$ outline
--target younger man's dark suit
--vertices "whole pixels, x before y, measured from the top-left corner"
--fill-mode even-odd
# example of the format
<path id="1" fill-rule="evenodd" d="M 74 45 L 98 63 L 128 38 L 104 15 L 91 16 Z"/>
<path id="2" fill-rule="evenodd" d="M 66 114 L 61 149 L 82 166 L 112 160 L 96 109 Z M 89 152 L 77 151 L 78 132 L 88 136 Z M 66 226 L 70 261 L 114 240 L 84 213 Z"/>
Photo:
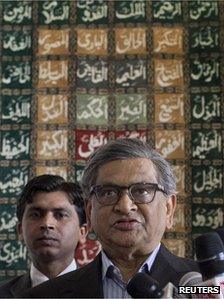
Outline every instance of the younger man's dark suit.
<path id="1" fill-rule="evenodd" d="M 77 270 L 48 281 L 34 288 L 23 294 L 23 298 L 95 298 L 103 298 L 101 254 L 99 254 L 93 262 Z M 162 245 L 161 245 L 150 272 L 148 274 L 159 282 L 161 289 L 169 282 L 177 286 L 181 277 L 186 273 L 193 271 L 198 271 L 197 263 L 195 261 L 178 257 L 172 254 Z"/>
<path id="2" fill-rule="evenodd" d="M 19 276 L 8 281 L 4 283 L 0 284 L 0 298 L 17 298 L 26 290 L 30 288 L 31 288 L 31 282 L 30 275 L 31 274 L 27 273 L 25 275 Z"/>

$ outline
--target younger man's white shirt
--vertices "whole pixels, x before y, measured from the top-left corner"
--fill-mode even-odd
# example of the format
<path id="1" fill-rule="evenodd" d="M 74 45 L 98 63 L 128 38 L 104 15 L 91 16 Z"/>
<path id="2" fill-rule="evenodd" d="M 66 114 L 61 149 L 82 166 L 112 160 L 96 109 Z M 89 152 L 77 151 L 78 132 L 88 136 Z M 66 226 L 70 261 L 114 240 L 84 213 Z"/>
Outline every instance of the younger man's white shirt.
<path id="1" fill-rule="evenodd" d="M 30 275 L 32 287 L 36 286 L 48 280 L 49 280 L 49 278 L 39 271 L 32 263 L 31 266 L 30 271 Z M 69 266 L 67 267 L 60 273 L 56 276 L 60 276 L 69 272 L 73 271 L 77 269 L 77 265 L 74 259 L 73 260 Z"/>

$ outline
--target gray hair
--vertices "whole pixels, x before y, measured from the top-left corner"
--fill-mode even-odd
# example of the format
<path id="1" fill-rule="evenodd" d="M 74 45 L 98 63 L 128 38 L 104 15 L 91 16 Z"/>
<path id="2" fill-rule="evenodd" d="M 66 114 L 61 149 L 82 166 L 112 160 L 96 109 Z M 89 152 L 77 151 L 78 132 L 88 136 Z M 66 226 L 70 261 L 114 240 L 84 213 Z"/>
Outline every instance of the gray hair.
<path id="1" fill-rule="evenodd" d="M 84 169 L 81 184 L 84 194 L 87 199 L 90 194 L 90 190 L 91 186 L 95 185 L 99 169 L 104 165 L 112 161 L 118 160 L 122 160 L 136 158 L 145 158 L 150 159 L 154 166 L 157 174 L 157 179 L 159 184 L 165 188 L 165 194 L 169 196 L 176 193 L 176 182 L 174 174 L 170 165 L 157 151 L 153 149 L 146 143 L 138 139 L 132 138 L 121 138 L 116 140 L 111 140 L 106 144 L 98 148 L 90 157 Z"/>

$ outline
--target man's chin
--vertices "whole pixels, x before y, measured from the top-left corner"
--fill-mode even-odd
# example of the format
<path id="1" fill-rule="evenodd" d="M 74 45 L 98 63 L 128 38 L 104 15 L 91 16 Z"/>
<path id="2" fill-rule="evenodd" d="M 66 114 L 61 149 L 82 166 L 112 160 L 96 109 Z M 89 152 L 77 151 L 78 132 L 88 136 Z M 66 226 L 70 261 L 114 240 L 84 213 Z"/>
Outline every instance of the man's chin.
<path id="1" fill-rule="evenodd" d="M 43 248 L 39 248 L 37 252 L 36 251 L 36 256 L 37 256 L 42 259 L 40 260 L 45 260 L 45 258 L 47 262 L 48 262 L 53 259 L 55 259 L 55 257 L 59 254 L 60 250 L 58 248 L 52 247 L 45 247 Z"/>
<path id="2" fill-rule="evenodd" d="M 137 245 L 138 247 L 139 242 L 135 239 L 137 238 L 124 237 L 122 238 L 115 238 L 112 242 L 118 246 L 120 247 L 127 248 L 133 247 L 134 249 Z"/>

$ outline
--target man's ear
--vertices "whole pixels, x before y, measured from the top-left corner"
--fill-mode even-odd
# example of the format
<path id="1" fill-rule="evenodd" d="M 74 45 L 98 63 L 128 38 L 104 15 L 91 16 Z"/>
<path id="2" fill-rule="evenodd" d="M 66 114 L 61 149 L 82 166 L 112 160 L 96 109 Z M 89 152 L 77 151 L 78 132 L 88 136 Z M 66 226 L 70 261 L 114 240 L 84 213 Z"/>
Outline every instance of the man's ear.
<path id="1" fill-rule="evenodd" d="M 79 245 L 80 244 L 84 244 L 86 241 L 86 237 L 88 233 L 87 224 L 83 224 L 80 228 Z"/>
<path id="2" fill-rule="evenodd" d="M 173 227 L 173 222 L 174 214 L 176 206 L 176 203 L 177 199 L 175 194 L 171 195 L 168 199 L 165 200 L 167 201 L 166 204 L 166 210 L 167 208 L 166 215 L 166 229 L 169 230 Z"/>
<path id="3" fill-rule="evenodd" d="M 24 240 L 23 235 L 22 224 L 23 223 L 19 222 L 16 227 L 17 232 L 19 240 L 22 241 Z"/>

